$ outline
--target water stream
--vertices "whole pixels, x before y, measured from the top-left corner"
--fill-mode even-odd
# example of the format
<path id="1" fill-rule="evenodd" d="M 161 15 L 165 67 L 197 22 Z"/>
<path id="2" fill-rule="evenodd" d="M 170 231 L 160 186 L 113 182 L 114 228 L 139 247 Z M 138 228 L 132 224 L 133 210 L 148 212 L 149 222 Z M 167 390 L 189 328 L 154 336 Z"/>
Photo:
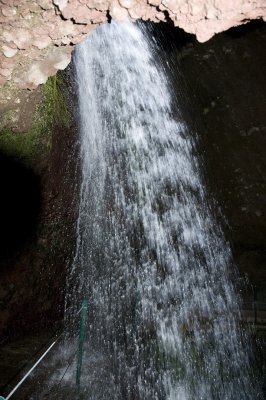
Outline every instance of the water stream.
<path id="1" fill-rule="evenodd" d="M 93 377 L 101 377 L 97 386 L 92 379 L 87 392 L 90 399 L 145 400 L 167 399 L 184 400 L 239 400 L 260 398 L 252 383 L 246 338 L 239 325 L 240 315 L 238 300 L 230 276 L 233 270 L 230 251 L 212 215 L 202 177 L 195 144 L 196 133 L 189 130 L 182 116 L 180 92 L 173 96 L 167 74 L 157 63 L 156 44 L 144 28 L 128 22 L 107 24 L 96 29 L 86 41 L 75 49 L 75 66 L 78 87 L 82 173 L 76 251 L 71 273 L 72 290 L 69 295 L 73 315 L 80 307 L 82 298 L 88 298 L 88 357 L 93 357 Z"/>

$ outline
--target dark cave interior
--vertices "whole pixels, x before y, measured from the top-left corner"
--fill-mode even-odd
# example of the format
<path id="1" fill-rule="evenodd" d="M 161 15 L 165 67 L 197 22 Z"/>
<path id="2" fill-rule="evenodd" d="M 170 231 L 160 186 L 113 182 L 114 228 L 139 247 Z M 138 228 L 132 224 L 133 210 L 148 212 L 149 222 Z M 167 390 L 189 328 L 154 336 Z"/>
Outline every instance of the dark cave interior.
<path id="1" fill-rule="evenodd" d="M 19 161 L 11 157 L 4 154 L 0 154 L 0 183 L 1 187 L 0 208 L 0 240 L 1 244 L 0 255 L 0 260 L 13 256 L 29 241 L 33 239 L 37 229 L 41 205 L 41 195 L 40 178 L 30 169 L 26 167 Z"/>

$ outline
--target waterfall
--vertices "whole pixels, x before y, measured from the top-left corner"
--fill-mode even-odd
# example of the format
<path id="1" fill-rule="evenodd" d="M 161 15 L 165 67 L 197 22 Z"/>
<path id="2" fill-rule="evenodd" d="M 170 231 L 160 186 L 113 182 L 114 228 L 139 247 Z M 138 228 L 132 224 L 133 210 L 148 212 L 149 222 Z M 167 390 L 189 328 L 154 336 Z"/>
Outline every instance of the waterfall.
<path id="1" fill-rule="evenodd" d="M 260 398 L 252 382 L 246 338 L 240 327 L 239 303 L 231 278 L 233 268 L 230 251 L 212 215 L 202 177 L 195 144 L 195 133 L 189 131 L 179 106 L 179 92 L 174 99 L 166 73 L 156 62 L 156 46 L 145 30 L 130 22 L 117 24 L 112 22 L 96 29 L 86 41 L 75 49 L 75 65 L 78 90 L 82 178 L 81 183 L 76 252 L 70 276 L 72 287 L 69 297 L 73 314 L 79 309 L 82 298 L 88 298 L 88 357 L 98 358 L 93 375 L 105 377 L 96 388 L 91 381 L 86 390 L 90 399 L 147 400 L 171 399 L 182 400 L 239 400 Z"/>

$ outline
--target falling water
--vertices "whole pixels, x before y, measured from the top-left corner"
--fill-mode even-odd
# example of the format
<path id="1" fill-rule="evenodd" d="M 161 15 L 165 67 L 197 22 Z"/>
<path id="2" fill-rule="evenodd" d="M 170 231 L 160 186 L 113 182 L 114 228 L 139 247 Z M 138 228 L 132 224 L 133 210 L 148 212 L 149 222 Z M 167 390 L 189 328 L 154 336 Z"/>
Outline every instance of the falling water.
<path id="1" fill-rule="evenodd" d="M 253 400 L 259 396 L 251 382 L 246 340 L 239 327 L 240 312 L 234 288 L 229 276 L 232 267 L 230 252 L 211 214 L 193 141 L 193 137 L 179 111 L 178 98 L 172 100 L 165 72 L 156 63 L 156 47 L 142 28 L 129 22 L 121 24 L 107 24 L 95 30 L 90 37 L 75 50 L 75 59 L 80 115 L 80 136 L 82 172 L 76 252 L 71 274 L 73 284 L 70 296 L 73 314 L 78 310 L 82 298 L 88 298 L 89 306 L 88 346 L 91 353 L 100 361 L 93 374 L 106 377 L 101 383 L 101 394 L 91 387 L 91 399 L 125 399 L 154 400 L 158 399 Z"/>

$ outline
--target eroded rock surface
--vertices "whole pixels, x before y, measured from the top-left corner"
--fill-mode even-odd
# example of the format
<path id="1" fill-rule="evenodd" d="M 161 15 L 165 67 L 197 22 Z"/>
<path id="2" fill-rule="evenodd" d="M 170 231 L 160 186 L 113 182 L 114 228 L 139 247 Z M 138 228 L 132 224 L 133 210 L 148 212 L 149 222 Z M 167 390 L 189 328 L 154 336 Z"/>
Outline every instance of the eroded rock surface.
<path id="1" fill-rule="evenodd" d="M 48 77 L 55 74 L 57 70 L 65 68 L 70 61 L 73 46 L 81 41 L 99 24 L 104 23 L 111 19 L 122 21 L 128 19 L 135 20 L 139 19 L 155 21 L 169 21 L 188 32 L 196 35 L 199 41 L 204 42 L 211 38 L 214 34 L 245 22 L 251 19 L 262 18 L 266 20 L 266 0 L 237 0 L 233 2 L 229 0 L 37 0 L 33 2 L 29 0 L 0 0 L 0 85 L 10 81 L 20 88 L 33 89 L 46 81 Z"/>

